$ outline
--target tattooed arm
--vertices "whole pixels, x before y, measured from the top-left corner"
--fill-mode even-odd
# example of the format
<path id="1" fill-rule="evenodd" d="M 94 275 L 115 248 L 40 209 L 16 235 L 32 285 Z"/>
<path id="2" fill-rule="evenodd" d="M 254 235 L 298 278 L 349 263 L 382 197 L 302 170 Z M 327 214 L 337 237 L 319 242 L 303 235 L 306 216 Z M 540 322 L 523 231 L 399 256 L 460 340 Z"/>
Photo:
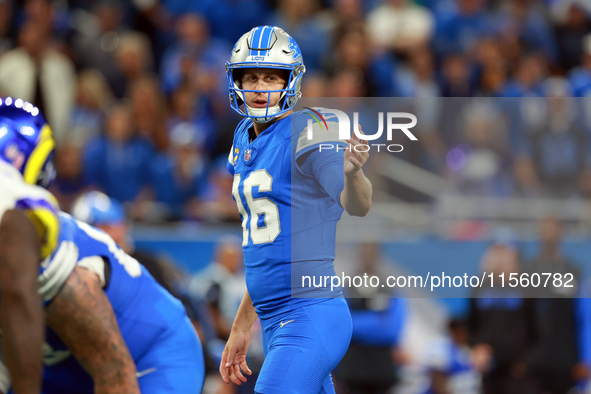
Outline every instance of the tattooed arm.
<path id="1" fill-rule="evenodd" d="M 84 268 L 77 267 L 67 280 L 64 286 L 46 310 L 48 326 L 63 340 L 72 354 L 92 377 L 94 381 L 94 393 L 99 394 L 131 394 L 140 392 L 135 374 L 136 370 L 134 362 L 122 337 L 111 305 L 101 287 L 99 279 L 95 274 Z"/>
<path id="2" fill-rule="evenodd" d="M 2 343 L 5 360 L 11 376 L 14 391 L 18 393 L 39 393 L 41 388 L 42 366 L 42 347 L 44 331 L 42 303 L 38 291 L 37 278 L 40 260 L 40 239 L 31 222 L 22 212 L 15 210 L 8 210 L 2 217 L 0 224 L 0 325 L 2 332 Z"/>

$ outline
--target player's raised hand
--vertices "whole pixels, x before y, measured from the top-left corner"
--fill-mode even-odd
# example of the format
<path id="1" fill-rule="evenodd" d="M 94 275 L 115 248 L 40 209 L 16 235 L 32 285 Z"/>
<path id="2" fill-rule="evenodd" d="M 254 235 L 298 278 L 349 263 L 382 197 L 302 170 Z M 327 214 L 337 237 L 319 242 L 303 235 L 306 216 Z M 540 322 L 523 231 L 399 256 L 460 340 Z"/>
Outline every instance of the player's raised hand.
<path id="1" fill-rule="evenodd" d="M 249 344 L 250 337 L 250 333 L 237 330 L 232 330 L 229 338 L 223 351 L 219 369 L 220 374 L 225 383 L 230 383 L 230 381 L 237 385 L 241 385 L 242 383 L 247 381 L 247 379 L 242 373 L 242 371 L 248 375 L 253 374 L 246 362 L 246 356 Z"/>
<path id="2" fill-rule="evenodd" d="M 362 145 L 367 145 L 367 140 L 358 139 L 354 134 L 351 139 L 347 139 L 348 145 L 347 149 L 345 150 L 344 161 L 344 174 L 347 176 L 351 176 L 356 174 L 363 166 L 367 161 L 369 157 L 369 150 Z M 359 127 L 359 132 L 364 135 L 360 124 Z"/>

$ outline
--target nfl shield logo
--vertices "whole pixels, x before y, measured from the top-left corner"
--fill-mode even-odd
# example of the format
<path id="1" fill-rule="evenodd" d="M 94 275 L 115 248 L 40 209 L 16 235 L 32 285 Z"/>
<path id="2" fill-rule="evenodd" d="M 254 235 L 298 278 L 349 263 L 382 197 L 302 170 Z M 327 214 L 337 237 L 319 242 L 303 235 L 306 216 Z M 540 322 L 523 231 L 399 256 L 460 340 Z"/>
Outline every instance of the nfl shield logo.
<path id="1" fill-rule="evenodd" d="M 251 149 L 247 149 L 245 152 L 244 156 L 245 160 L 245 161 L 249 161 L 251 158 Z"/>

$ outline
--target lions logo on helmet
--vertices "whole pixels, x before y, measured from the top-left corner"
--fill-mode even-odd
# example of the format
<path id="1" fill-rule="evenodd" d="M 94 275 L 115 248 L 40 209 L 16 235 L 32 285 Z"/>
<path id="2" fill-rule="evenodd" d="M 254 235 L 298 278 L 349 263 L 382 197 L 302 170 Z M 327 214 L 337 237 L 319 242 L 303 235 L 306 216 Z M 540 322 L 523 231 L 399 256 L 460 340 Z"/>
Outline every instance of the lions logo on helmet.
<path id="1" fill-rule="evenodd" d="M 239 39 L 233 48 L 230 60 L 226 64 L 226 69 L 230 92 L 229 96 L 231 107 L 240 114 L 260 123 L 266 123 L 285 113 L 293 108 L 301 96 L 301 85 L 302 77 L 305 72 L 301 51 L 295 40 L 279 27 L 269 26 L 260 26 L 254 28 Z M 270 93 L 281 92 L 280 101 L 272 107 L 262 108 L 251 108 L 244 103 L 244 92 L 255 92 L 255 90 L 243 90 L 240 85 L 240 74 L 235 71 L 247 68 L 270 68 L 290 71 L 286 86 L 282 89 L 263 91 Z"/>
<path id="2" fill-rule="evenodd" d="M 297 58 L 302 56 L 301 50 L 295 40 L 291 37 L 289 37 L 289 49 L 293 51 L 293 56 L 292 54 L 293 59 L 297 59 Z"/>
<path id="3" fill-rule="evenodd" d="M 54 149 L 55 145 L 51 129 L 38 109 L 30 103 L 17 99 L 7 97 L 0 100 L 0 159 L 12 165 L 20 171 L 27 183 L 34 184 L 47 188 L 55 177 L 55 171 L 53 163 Z"/>

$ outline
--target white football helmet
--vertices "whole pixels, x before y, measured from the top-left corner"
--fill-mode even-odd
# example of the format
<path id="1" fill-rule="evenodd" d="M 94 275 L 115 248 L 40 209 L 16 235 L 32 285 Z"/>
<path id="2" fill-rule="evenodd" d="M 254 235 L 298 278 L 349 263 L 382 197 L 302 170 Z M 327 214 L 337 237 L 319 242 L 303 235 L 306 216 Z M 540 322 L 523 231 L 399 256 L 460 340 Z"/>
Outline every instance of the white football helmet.
<path id="1" fill-rule="evenodd" d="M 266 123 L 283 114 L 293 108 L 301 96 L 301 85 L 302 77 L 305 72 L 301 51 L 295 40 L 279 27 L 269 26 L 260 26 L 254 28 L 239 39 L 233 48 L 230 60 L 226 64 L 226 69 L 230 92 L 229 96 L 231 107 L 241 115 L 249 117 L 259 123 Z M 247 68 L 272 68 L 290 71 L 287 84 L 283 89 L 263 91 L 268 93 L 281 92 L 280 101 L 275 105 L 269 108 L 269 101 L 266 108 L 254 108 L 247 106 L 244 102 L 244 92 L 253 92 L 257 90 L 245 90 L 241 88 L 240 74 L 235 71 Z"/>

